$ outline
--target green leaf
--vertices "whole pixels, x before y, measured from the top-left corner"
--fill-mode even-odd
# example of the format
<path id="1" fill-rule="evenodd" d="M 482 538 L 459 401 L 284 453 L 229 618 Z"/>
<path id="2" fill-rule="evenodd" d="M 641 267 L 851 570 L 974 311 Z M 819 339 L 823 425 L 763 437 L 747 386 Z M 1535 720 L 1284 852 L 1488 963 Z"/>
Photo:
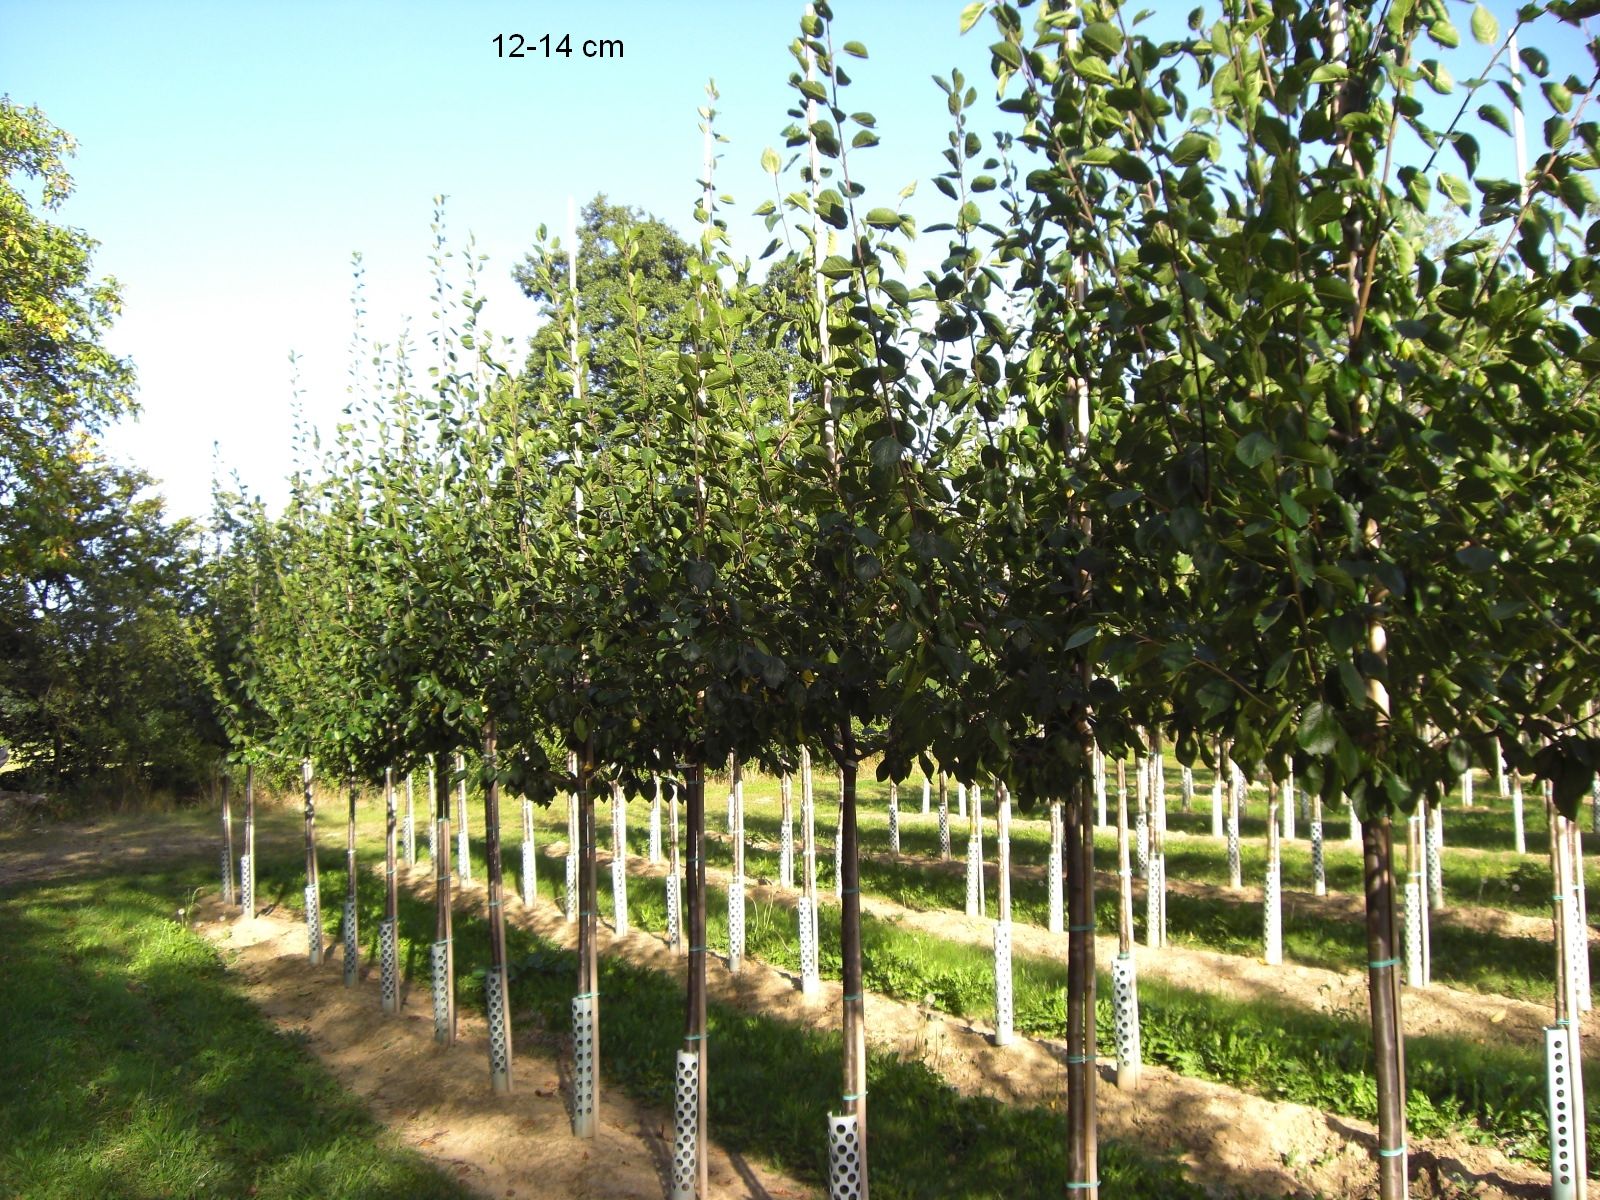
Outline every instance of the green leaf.
<path id="1" fill-rule="evenodd" d="M 1095 22 L 1086 26 L 1082 32 L 1083 39 L 1091 46 L 1097 49 L 1109 59 L 1121 51 L 1123 43 L 1122 35 L 1115 26 L 1107 22 Z"/>
<path id="2" fill-rule="evenodd" d="M 1478 43 L 1487 45 L 1495 43 L 1499 37 L 1499 27 L 1496 18 L 1482 3 L 1477 3 L 1474 8 L 1470 21 L 1471 32 Z"/>
<path id="3" fill-rule="evenodd" d="M 1311 755 L 1321 756 L 1329 754 L 1336 746 L 1340 727 L 1335 709 L 1321 700 L 1309 704 L 1304 708 L 1296 735 L 1297 744 Z"/>
<path id="4" fill-rule="evenodd" d="M 884 436 L 874 441 L 870 448 L 870 456 L 873 466 L 882 469 L 892 468 L 899 463 L 902 453 L 902 446 L 893 436 Z"/>
<path id="5" fill-rule="evenodd" d="M 1319 66 L 1313 71 L 1309 82 L 1313 85 L 1340 82 L 1346 80 L 1349 75 L 1348 67 L 1344 63 L 1338 62 L 1329 62 Z"/>
<path id="6" fill-rule="evenodd" d="M 1449 200 L 1457 205 L 1465 213 L 1470 213 L 1471 207 L 1471 196 L 1470 191 L 1465 181 L 1451 174 L 1441 172 L 1438 178 L 1439 189 Z"/>
<path id="7" fill-rule="evenodd" d="M 838 279 L 848 278 L 854 270 L 849 261 L 838 255 L 828 255 L 820 268 L 820 273 L 829 278 Z"/>
<path id="8" fill-rule="evenodd" d="M 1185 135 L 1169 152 L 1174 164 L 1180 166 L 1187 166 L 1216 156 L 1216 149 L 1218 144 L 1214 138 L 1197 132 L 1192 132 Z"/>
<path id="9" fill-rule="evenodd" d="M 960 16 L 959 33 L 964 34 L 971 30 L 983 16 L 987 8 L 986 0 L 975 0 L 964 8 Z"/>
<path id="10" fill-rule="evenodd" d="M 858 58 L 864 59 L 868 58 L 868 52 L 865 46 L 861 43 L 857 41 L 847 41 L 843 47 L 844 52 Z"/>
<path id="11" fill-rule="evenodd" d="M 781 159 L 777 152 L 771 147 L 766 147 L 761 156 L 761 165 L 764 171 L 775 176 L 779 173 L 781 166 Z"/>
<path id="12" fill-rule="evenodd" d="M 1068 639 L 1064 645 L 1064 649 L 1070 651 L 1091 641 L 1099 634 L 1098 626 L 1090 624 L 1075 631 Z"/>
<path id="13" fill-rule="evenodd" d="M 1277 449 L 1275 441 L 1263 431 L 1255 430 L 1243 437 L 1235 448 L 1235 456 L 1248 467 L 1254 468 L 1276 455 Z"/>
<path id="14" fill-rule="evenodd" d="M 1489 104 L 1483 104 L 1477 110 L 1477 116 L 1509 136 L 1512 134 L 1512 125 L 1507 115 L 1495 105 Z"/>

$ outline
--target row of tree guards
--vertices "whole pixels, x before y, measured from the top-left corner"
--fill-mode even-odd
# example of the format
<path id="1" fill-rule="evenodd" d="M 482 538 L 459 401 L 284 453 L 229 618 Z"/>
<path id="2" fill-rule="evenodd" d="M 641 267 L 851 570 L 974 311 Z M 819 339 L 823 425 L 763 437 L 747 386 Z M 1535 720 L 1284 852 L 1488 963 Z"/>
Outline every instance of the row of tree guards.
<path id="1" fill-rule="evenodd" d="M 689 957 L 685 1036 L 675 1064 L 673 1195 L 684 1200 L 705 1194 L 707 1111 L 705 773 L 693 768 L 678 782 L 652 780 L 647 860 L 666 869 L 667 945 Z M 1147 755 L 1115 763 L 1115 821 L 1119 893 L 1118 950 L 1111 969 L 1116 1085 L 1125 1090 L 1140 1086 L 1140 1054 L 1133 887 L 1134 870 L 1146 883 L 1146 945 L 1166 946 L 1166 772 L 1159 733 L 1150 735 Z M 1583 1104 L 1576 1015 L 1591 1008 L 1582 845 L 1576 826 L 1547 802 L 1557 976 L 1555 1022 L 1546 1030 L 1553 1179 L 1567 1174 L 1578 1196 L 1584 1180 Z M 565 919 L 578 927 L 578 979 L 572 1002 L 574 1134 L 593 1138 L 599 1085 L 597 842 L 591 768 L 573 753 L 568 764 L 577 785 L 567 795 Z M 466 762 L 458 753 L 427 770 L 429 855 L 435 866 L 437 924 L 430 956 L 436 1040 L 450 1046 L 455 1040 L 453 884 L 471 885 Z M 1432 982 L 1428 912 L 1442 908 L 1442 806 L 1426 805 L 1405 822 L 1404 930 L 1368 929 L 1376 950 L 1392 958 L 1403 943 L 1406 985 L 1423 988 Z M 793 775 L 780 776 L 779 888 L 796 891 L 802 994 L 820 995 L 815 785 L 809 751 L 801 750 L 798 884 Z M 498 788 L 492 732 L 484 745 L 484 838 L 491 960 L 484 980 L 493 1091 L 510 1092 L 512 1075 Z M 1280 839 L 1294 839 L 1296 807 L 1309 823 L 1316 895 L 1326 895 L 1321 802 L 1298 791 L 1292 778 L 1267 785 L 1267 862 L 1264 891 L 1263 959 L 1274 966 L 1283 962 Z M 394 1015 L 400 1007 L 397 924 L 398 864 L 417 864 L 413 775 L 401 779 L 402 806 L 392 770 L 385 772 L 385 908 L 378 943 L 382 1011 Z M 967 822 L 966 916 L 987 918 L 982 787 L 938 774 L 921 779 L 921 816 L 938 820 L 942 858 L 950 861 L 951 794 L 957 818 Z M 1007 1046 L 1015 1039 L 1011 944 L 1011 797 L 1003 783 L 995 782 L 997 918 L 992 924 L 995 1004 L 994 1045 Z M 1065 804 L 1049 804 L 1048 925 L 1050 932 L 1093 937 L 1093 885 L 1076 906 L 1064 903 L 1065 866 L 1075 860 L 1092 869 L 1092 838 L 1077 838 Z M 727 893 L 728 971 L 738 973 L 745 962 L 745 812 L 743 763 L 730 754 L 726 823 L 733 864 Z M 245 768 L 243 850 L 235 870 L 232 809 L 223 780 L 223 902 L 255 917 L 254 770 Z M 1232 889 L 1240 887 L 1239 818 L 1250 782 L 1219 745 L 1211 836 L 1227 840 Z M 346 894 L 341 924 L 345 986 L 358 983 L 357 780 L 347 779 Z M 853 1195 L 866 1178 L 861 1126 L 829 1117 L 829 1145 L 834 1195 Z M 627 795 L 611 782 L 611 877 L 615 935 L 628 934 Z M 315 856 L 312 766 L 305 763 L 306 915 L 310 962 L 321 963 L 323 946 Z M 521 814 L 521 901 L 531 907 L 538 896 L 533 801 L 524 797 Z M 853 866 L 860 849 L 844 839 L 846 775 L 840 774 L 841 817 L 834 841 L 836 896 L 860 885 Z M 1092 802 L 1101 827 L 1109 826 L 1108 765 L 1096 751 Z M 891 784 L 887 810 L 890 854 L 901 856 L 899 784 Z M 1184 811 L 1192 810 L 1194 774 L 1183 766 L 1180 789 Z M 454 791 L 458 850 L 452 870 L 450 794 Z M 1501 794 L 1520 802 L 1520 779 L 1500 780 Z M 687 802 L 687 854 L 680 844 L 680 796 Z M 1462 805 L 1472 807 L 1471 772 L 1463 776 Z M 858 933 L 855 971 L 845 970 L 861 998 Z M 1362 845 L 1360 821 L 1351 820 L 1351 842 Z M 1399 994 L 1384 996 L 1398 1020 Z"/>

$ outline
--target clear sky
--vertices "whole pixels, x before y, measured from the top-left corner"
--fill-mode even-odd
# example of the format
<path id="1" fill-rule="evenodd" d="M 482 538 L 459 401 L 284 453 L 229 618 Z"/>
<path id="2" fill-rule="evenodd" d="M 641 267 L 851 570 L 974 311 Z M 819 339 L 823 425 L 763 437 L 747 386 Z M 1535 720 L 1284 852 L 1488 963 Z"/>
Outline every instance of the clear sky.
<path id="1" fill-rule="evenodd" d="M 351 251 L 365 254 L 369 335 L 391 342 L 408 317 L 415 337 L 428 331 L 431 197 L 448 194 L 447 231 L 457 249 L 470 231 L 488 256 L 485 321 L 497 333 L 524 337 L 535 316 L 508 276 L 540 222 L 564 228 L 567 200 L 602 192 L 688 228 L 701 170 L 697 109 L 710 76 L 721 90 L 719 189 L 735 195 L 733 230 L 742 252 L 759 253 L 768 235 L 748 212 L 771 192 L 758 157 L 789 122 L 788 49 L 802 5 L 765 0 L 614 3 L 230 3 L 0 0 L 0 89 L 20 104 L 36 104 L 79 141 L 76 194 L 59 216 L 101 240 L 96 267 L 121 281 L 127 303 L 110 345 L 136 361 L 143 415 L 107 436 L 111 452 L 157 476 L 175 514 L 207 512 L 215 443 L 223 466 L 274 502 L 292 462 L 289 351 L 298 353 L 306 416 L 326 430 L 348 397 Z M 923 180 L 913 208 L 924 224 L 945 214 L 927 179 L 938 170 L 949 118 L 929 76 L 958 66 L 990 97 L 986 27 L 959 37 L 960 0 L 836 0 L 836 38 L 865 42 L 869 61 L 842 60 L 854 79 L 847 107 L 876 113 L 884 144 L 860 160 L 872 196 L 885 203 L 908 182 Z M 572 39 L 572 56 L 496 58 L 495 34 Z M 1156 23 L 1175 31 L 1192 4 L 1152 0 Z M 622 57 L 584 59 L 584 40 L 620 39 Z"/>

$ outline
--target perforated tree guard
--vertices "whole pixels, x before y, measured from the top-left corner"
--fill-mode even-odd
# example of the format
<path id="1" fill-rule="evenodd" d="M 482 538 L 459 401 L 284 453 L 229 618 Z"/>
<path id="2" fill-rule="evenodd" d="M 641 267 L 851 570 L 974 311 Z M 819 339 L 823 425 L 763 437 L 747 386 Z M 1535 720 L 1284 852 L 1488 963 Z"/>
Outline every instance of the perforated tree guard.
<path id="1" fill-rule="evenodd" d="M 536 848 L 533 840 L 524 840 L 521 844 L 522 867 L 521 872 L 521 891 L 523 903 L 530 906 L 534 903 L 537 893 L 537 863 Z"/>
<path id="2" fill-rule="evenodd" d="M 621 937 L 629 932 L 629 922 L 627 900 L 627 875 L 626 864 L 621 858 L 614 858 L 611 865 L 614 911 L 614 923 L 616 936 Z"/>
<path id="3" fill-rule="evenodd" d="M 676 1056 L 674 1095 L 674 1131 L 672 1165 L 672 1200 L 695 1200 L 698 1176 L 699 1059 L 697 1054 L 679 1050 Z"/>
<path id="4" fill-rule="evenodd" d="M 1580 1012 L 1585 1009 L 1584 1001 L 1588 995 L 1587 961 L 1587 930 L 1580 918 L 1576 896 L 1570 888 L 1564 898 L 1565 911 L 1563 923 L 1566 931 L 1566 949 L 1569 975 L 1573 981 Z"/>
<path id="5" fill-rule="evenodd" d="M 511 1044 L 505 967 L 489 968 L 484 979 L 491 1079 L 494 1093 L 505 1093 L 511 1089 Z"/>
<path id="6" fill-rule="evenodd" d="M 1283 961 L 1282 926 L 1281 866 L 1269 866 L 1265 881 L 1264 898 L 1264 959 L 1270 965 L 1281 965 Z"/>
<path id="7" fill-rule="evenodd" d="M 470 885 L 472 881 L 469 832 L 465 819 L 465 804 L 461 810 L 462 818 L 457 837 L 458 844 L 457 851 L 459 880 L 464 885 Z"/>
<path id="8" fill-rule="evenodd" d="M 565 916 L 568 923 L 576 921 L 578 900 L 577 891 L 578 862 L 575 849 L 570 850 L 566 858 L 565 898 Z"/>
<path id="9" fill-rule="evenodd" d="M 855 1114 L 830 1114 L 828 1118 L 829 1172 L 829 1200 L 858 1200 L 862 1193 L 861 1155 L 857 1130 L 857 1118 Z"/>
<path id="10" fill-rule="evenodd" d="M 1310 834 L 1312 854 L 1313 887 L 1315 896 L 1326 896 L 1326 870 L 1323 825 L 1321 819 L 1312 819 L 1310 826 Z"/>
<path id="11" fill-rule="evenodd" d="M 240 906 L 245 916 L 254 916 L 254 874 L 251 856 L 247 854 L 240 856 Z"/>
<path id="12" fill-rule="evenodd" d="M 951 849 L 950 825 L 948 807 L 943 807 L 939 813 L 939 833 L 941 857 L 945 859 L 949 858 Z"/>
<path id="13" fill-rule="evenodd" d="M 1405 888 L 1405 912 L 1406 980 L 1409 986 L 1422 987 L 1425 982 L 1422 935 L 1423 905 L 1420 880 L 1409 879 Z"/>
<path id="14" fill-rule="evenodd" d="M 232 871 L 233 863 L 228 847 L 224 846 L 220 851 L 220 872 L 222 892 L 222 904 L 231 906 L 234 902 L 234 884 Z"/>
<path id="15" fill-rule="evenodd" d="M 449 943 L 445 941 L 435 941 L 431 947 L 431 978 L 435 1031 L 435 1040 L 441 1042 L 447 1041 L 449 1036 L 450 1000 L 451 989 Z"/>
<path id="16" fill-rule="evenodd" d="M 1136 815 L 1135 834 L 1135 844 L 1137 860 L 1137 871 L 1140 878 L 1148 880 L 1150 859 L 1149 848 L 1149 825 L 1147 812 L 1141 811 Z"/>
<path id="17" fill-rule="evenodd" d="M 679 950 L 681 937 L 680 914 L 680 892 L 677 875 L 669 871 L 664 878 L 666 893 L 666 941 L 669 949 Z"/>
<path id="18" fill-rule="evenodd" d="M 1288 840 L 1295 840 L 1296 834 L 1295 789 L 1291 778 L 1283 783 L 1280 808 L 1282 816 L 1282 836 Z"/>
<path id="19" fill-rule="evenodd" d="M 1426 838 L 1429 895 L 1430 905 L 1436 908 L 1442 906 L 1442 816 L 1439 808 L 1434 808 L 1425 824 Z"/>
<path id="20" fill-rule="evenodd" d="M 577 996 L 572 999 L 573 1055 L 573 1114 L 575 1135 L 584 1138 L 594 1137 L 596 1132 L 594 1073 L 593 1009 L 591 996 Z"/>
<path id="21" fill-rule="evenodd" d="M 379 932 L 381 995 L 381 1008 L 384 1013 L 393 1015 L 399 1010 L 396 922 L 392 919 L 381 922 Z"/>
<path id="22" fill-rule="evenodd" d="M 1049 855 L 1048 876 L 1048 928 L 1051 933 L 1061 933 L 1064 929 L 1063 869 L 1061 835 L 1061 820 L 1052 821 L 1052 837 Z"/>
<path id="23" fill-rule="evenodd" d="M 820 988 L 817 957 L 817 924 L 812 902 L 809 897 L 801 896 L 798 903 L 798 912 L 802 989 L 803 994 L 815 994 Z"/>
<path id="24" fill-rule="evenodd" d="M 343 905 L 342 918 L 343 956 L 343 975 L 345 987 L 353 987 L 357 984 L 359 965 L 359 946 L 357 922 L 357 906 L 355 902 L 347 900 Z"/>
<path id="25" fill-rule="evenodd" d="M 792 822 L 788 819 L 783 819 L 780 823 L 780 862 L 779 881 L 782 888 L 788 890 L 794 888 L 794 832 Z"/>
<path id="26" fill-rule="evenodd" d="M 1237 818 L 1230 813 L 1227 822 L 1227 851 L 1230 886 L 1237 889 L 1242 883 L 1239 832 Z"/>
<path id="27" fill-rule="evenodd" d="M 1166 895 L 1164 854 L 1151 856 L 1146 892 L 1147 906 L 1147 944 L 1152 947 L 1164 947 L 1166 938 Z"/>
<path id="28" fill-rule="evenodd" d="M 970 917 L 978 917 L 982 915 L 981 878 L 981 851 L 980 844 L 976 836 L 969 837 L 966 861 L 966 915 Z"/>
<path id="29" fill-rule="evenodd" d="M 1544 1028 L 1547 1063 L 1547 1093 L 1552 1200 L 1577 1200 L 1578 1131 L 1574 1117 L 1574 1098 L 1569 1032 L 1565 1025 Z"/>
<path id="30" fill-rule="evenodd" d="M 1222 784 L 1222 772 L 1219 765 L 1215 776 L 1212 792 L 1212 821 L 1211 836 L 1219 840 L 1224 837 L 1224 810 Z"/>
<path id="31" fill-rule="evenodd" d="M 1120 955 L 1112 961 L 1112 988 L 1114 1032 L 1119 1078 L 1131 1073 L 1136 1077 L 1141 1058 L 1136 965 L 1131 955 Z"/>
<path id="32" fill-rule="evenodd" d="M 741 966 L 745 951 L 745 878 L 741 875 L 736 875 L 731 879 L 727 892 L 728 908 L 729 970 L 738 970 Z"/>
<path id="33" fill-rule="evenodd" d="M 890 846 L 891 854 L 900 855 L 900 829 L 898 799 L 896 792 L 892 786 L 888 810 L 888 815 Z"/>
<path id="34" fill-rule="evenodd" d="M 1014 1040 L 1014 1001 L 1010 922 L 1000 921 L 993 925 L 995 1003 L 995 1046 L 1007 1046 Z"/>
<path id="35" fill-rule="evenodd" d="M 407 865 L 415 865 L 416 859 L 415 819 L 411 805 L 408 798 L 407 810 L 403 818 L 402 829 L 403 850 L 404 860 Z"/>
<path id="36" fill-rule="evenodd" d="M 319 965 L 323 960 L 323 937 L 318 888 L 314 885 L 307 885 L 304 890 L 304 897 L 308 943 L 309 960 L 311 965 Z"/>

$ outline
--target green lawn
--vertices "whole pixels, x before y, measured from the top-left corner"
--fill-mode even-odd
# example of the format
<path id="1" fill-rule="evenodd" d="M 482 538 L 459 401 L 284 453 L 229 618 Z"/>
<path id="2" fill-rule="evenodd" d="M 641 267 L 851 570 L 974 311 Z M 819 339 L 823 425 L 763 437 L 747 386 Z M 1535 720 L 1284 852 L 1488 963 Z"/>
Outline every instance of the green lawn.
<path id="1" fill-rule="evenodd" d="M 0 1195 L 38 1200 L 143 1200 L 147 1197 L 253 1197 L 257 1200 L 463 1200 L 468 1194 L 374 1123 L 297 1041 L 272 1029 L 243 996 L 209 944 L 174 919 L 199 886 L 216 887 L 208 872 L 196 867 L 140 876 L 117 875 L 17 889 L 0 899 Z"/>

